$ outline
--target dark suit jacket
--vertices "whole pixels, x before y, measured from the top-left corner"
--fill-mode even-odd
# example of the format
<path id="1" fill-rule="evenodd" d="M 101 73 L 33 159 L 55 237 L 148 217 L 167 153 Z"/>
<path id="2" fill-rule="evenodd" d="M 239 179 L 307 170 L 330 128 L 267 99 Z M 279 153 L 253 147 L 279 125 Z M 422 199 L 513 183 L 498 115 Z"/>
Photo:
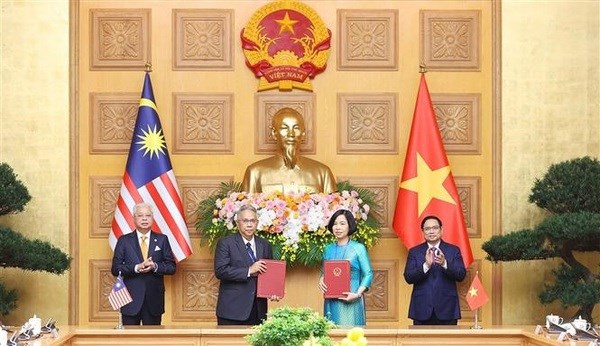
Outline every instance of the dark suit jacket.
<path id="1" fill-rule="evenodd" d="M 249 277 L 247 276 L 249 268 L 253 263 L 247 252 L 244 240 L 240 234 L 236 233 L 219 239 L 216 247 L 214 261 L 214 269 L 215 275 L 220 281 L 219 292 L 216 309 L 216 316 L 227 319 L 243 321 L 248 319 L 251 311 L 256 294 L 257 284 L 257 279 L 255 276 Z M 257 259 L 272 259 L 272 248 L 270 243 L 262 238 L 255 236 L 256 256 Z M 267 298 L 257 298 L 258 316 L 259 319 L 266 319 L 267 307 Z"/>
<path id="2" fill-rule="evenodd" d="M 408 255 L 404 275 L 406 282 L 413 285 L 408 317 L 414 320 L 428 320 L 434 311 L 439 320 L 452 320 L 461 318 L 456 282 L 464 279 L 466 271 L 460 251 L 457 246 L 441 241 L 439 247 L 446 257 L 447 263 L 447 270 L 435 263 L 426 274 L 422 271 L 428 244 L 425 242 L 410 249 Z"/>
<path id="3" fill-rule="evenodd" d="M 163 276 L 175 274 L 176 268 L 176 264 L 174 258 L 167 236 L 154 232 L 150 232 L 148 247 L 149 256 L 158 266 L 157 272 L 137 273 L 134 270 L 135 265 L 143 262 L 143 258 L 136 231 L 123 235 L 118 240 L 115 249 L 112 264 L 112 275 L 117 276 L 120 272 L 123 277 L 125 284 L 133 299 L 133 301 L 121 308 L 121 313 L 128 316 L 133 316 L 138 314 L 145 300 L 148 304 L 148 308 L 151 314 L 157 316 L 164 313 L 164 294 L 165 290 Z"/>

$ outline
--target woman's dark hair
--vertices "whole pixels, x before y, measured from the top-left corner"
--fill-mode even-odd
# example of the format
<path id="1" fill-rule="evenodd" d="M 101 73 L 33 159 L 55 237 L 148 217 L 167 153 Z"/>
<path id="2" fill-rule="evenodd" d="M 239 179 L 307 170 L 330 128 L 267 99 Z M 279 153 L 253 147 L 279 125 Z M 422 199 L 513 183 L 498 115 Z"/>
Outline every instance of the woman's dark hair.
<path id="1" fill-rule="evenodd" d="M 423 229 L 425 222 L 431 219 L 433 219 L 437 221 L 441 229 L 442 225 L 442 221 L 436 216 L 432 215 L 427 215 L 429 216 L 424 217 L 421 223 L 421 229 Z"/>
<path id="2" fill-rule="evenodd" d="M 338 216 L 343 215 L 344 215 L 348 223 L 348 237 L 357 231 L 357 224 L 353 214 L 348 210 L 346 209 L 338 209 L 331 217 L 328 223 L 327 228 L 328 231 L 333 232 L 332 228 Z"/>

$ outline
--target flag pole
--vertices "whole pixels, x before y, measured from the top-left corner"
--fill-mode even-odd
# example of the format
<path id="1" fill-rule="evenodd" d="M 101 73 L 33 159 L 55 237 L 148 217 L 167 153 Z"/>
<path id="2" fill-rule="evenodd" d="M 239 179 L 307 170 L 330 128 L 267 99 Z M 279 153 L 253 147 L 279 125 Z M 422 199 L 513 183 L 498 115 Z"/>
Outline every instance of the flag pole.
<path id="1" fill-rule="evenodd" d="M 118 317 L 118 323 L 116 327 L 114 328 L 119 330 L 121 329 L 124 329 L 122 318 L 121 308 L 119 308 Z"/>
<path id="2" fill-rule="evenodd" d="M 124 329 L 122 318 L 121 308 L 119 308 L 118 315 L 118 323 L 115 329 Z M 120 270 L 118 276 L 120 279 L 121 275 L 121 271 Z"/>
<path id="3" fill-rule="evenodd" d="M 479 325 L 478 313 L 480 308 L 478 307 L 475 311 L 475 325 L 470 328 L 473 329 L 482 329 L 481 325 Z M 475 276 L 478 277 L 479 273 L 479 271 L 476 271 Z"/>
<path id="4" fill-rule="evenodd" d="M 478 314 L 479 309 L 478 307 L 475 311 L 475 325 L 472 326 L 471 329 L 482 329 L 482 327 L 479 323 Z"/>

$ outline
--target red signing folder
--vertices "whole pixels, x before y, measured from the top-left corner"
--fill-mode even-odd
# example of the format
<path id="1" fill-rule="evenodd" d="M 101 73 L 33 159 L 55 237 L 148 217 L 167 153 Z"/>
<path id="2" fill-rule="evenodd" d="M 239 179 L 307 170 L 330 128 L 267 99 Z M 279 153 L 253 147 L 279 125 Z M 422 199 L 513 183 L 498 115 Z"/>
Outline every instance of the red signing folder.
<path id="1" fill-rule="evenodd" d="M 281 260 L 277 260 L 263 259 L 262 261 L 266 262 L 267 268 L 265 272 L 258 275 L 257 288 L 257 297 L 268 298 L 274 295 L 283 298 L 285 293 L 286 262 Z"/>
<path id="2" fill-rule="evenodd" d="M 336 298 L 345 297 L 344 292 L 350 292 L 350 262 L 346 260 L 325 260 L 323 266 L 324 274 L 324 282 L 327 287 L 327 291 L 324 294 L 324 298 Z"/>

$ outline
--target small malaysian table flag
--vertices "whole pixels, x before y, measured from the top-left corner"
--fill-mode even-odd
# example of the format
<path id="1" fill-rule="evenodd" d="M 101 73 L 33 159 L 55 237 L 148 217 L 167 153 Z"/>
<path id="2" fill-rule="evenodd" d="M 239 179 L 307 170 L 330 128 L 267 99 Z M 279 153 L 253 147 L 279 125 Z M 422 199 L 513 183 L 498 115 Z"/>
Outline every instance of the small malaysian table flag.
<path id="1" fill-rule="evenodd" d="M 113 309 L 113 310 L 117 310 L 124 306 L 133 301 L 133 300 L 128 290 L 123 281 L 121 276 L 118 276 L 115 282 L 112 287 L 111 291 L 108 296 L 108 299 Z"/>

